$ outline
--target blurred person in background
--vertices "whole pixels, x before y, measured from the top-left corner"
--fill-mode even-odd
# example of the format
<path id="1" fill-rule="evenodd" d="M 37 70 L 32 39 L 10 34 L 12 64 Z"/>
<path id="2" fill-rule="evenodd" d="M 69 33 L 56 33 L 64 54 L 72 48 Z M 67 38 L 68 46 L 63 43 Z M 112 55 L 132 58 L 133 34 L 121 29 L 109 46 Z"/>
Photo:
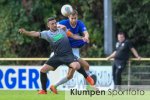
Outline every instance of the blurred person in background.
<path id="1" fill-rule="evenodd" d="M 141 58 L 134 47 L 133 46 L 131 42 L 127 39 L 126 38 L 126 34 L 123 32 L 119 32 L 117 35 L 118 42 L 116 44 L 116 49 L 111 55 L 107 57 L 107 60 L 111 60 L 109 59 L 114 58 L 113 65 L 112 64 L 113 78 L 115 86 L 116 89 L 120 89 L 121 88 L 120 84 L 121 85 L 122 80 L 121 76 L 122 72 L 126 66 L 128 59 L 129 61 L 130 52 L 130 50 L 139 61 Z"/>

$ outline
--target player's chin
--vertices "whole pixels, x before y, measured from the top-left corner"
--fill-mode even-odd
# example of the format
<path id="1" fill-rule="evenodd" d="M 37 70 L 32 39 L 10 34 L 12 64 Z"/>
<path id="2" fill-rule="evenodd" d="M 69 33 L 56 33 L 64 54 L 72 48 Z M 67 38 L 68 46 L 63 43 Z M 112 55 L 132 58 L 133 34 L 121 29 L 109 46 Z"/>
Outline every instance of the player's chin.
<path id="1" fill-rule="evenodd" d="M 57 27 L 56 27 L 52 30 L 56 31 L 57 29 Z"/>
<path id="2" fill-rule="evenodd" d="M 76 24 L 76 21 L 72 21 L 71 24 L 74 25 Z"/>

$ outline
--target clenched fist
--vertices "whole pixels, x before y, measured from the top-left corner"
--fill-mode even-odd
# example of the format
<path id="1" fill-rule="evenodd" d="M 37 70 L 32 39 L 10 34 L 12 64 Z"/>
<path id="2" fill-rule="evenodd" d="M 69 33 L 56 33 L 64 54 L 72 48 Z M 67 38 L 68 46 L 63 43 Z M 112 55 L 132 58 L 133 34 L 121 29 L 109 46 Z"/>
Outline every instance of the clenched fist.
<path id="1" fill-rule="evenodd" d="M 17 31 L 20 33 L 25 33 L 26 30 L 23 28 L 21 28 Z"/>

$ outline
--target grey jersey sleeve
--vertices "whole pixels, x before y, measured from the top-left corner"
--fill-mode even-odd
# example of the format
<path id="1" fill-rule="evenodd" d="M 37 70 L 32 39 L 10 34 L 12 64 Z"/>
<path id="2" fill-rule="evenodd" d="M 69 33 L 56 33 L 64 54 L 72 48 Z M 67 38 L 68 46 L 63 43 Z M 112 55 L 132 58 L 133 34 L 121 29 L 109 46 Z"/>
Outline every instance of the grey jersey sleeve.
<path id="1" fill-rule="evenodd" d="M 40 38 L 44 39 L 48 41 L 48 31 L 44 31 L 40 32 Z"/>

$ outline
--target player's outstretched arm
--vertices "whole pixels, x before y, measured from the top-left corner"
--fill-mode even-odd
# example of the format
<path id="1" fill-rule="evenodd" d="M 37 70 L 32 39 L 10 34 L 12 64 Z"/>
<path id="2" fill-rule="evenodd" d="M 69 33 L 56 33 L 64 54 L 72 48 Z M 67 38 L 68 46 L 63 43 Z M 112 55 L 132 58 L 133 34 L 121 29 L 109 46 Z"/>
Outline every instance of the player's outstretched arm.
<path id="1" fill-rule="evenodd" d="M 23 34 L 34 37 L 39 37 L 40 36 L 40 32 L 32 31 L 27 31 L 26 29 L 22 28 L 21 27 L 18 31 Z"/>

